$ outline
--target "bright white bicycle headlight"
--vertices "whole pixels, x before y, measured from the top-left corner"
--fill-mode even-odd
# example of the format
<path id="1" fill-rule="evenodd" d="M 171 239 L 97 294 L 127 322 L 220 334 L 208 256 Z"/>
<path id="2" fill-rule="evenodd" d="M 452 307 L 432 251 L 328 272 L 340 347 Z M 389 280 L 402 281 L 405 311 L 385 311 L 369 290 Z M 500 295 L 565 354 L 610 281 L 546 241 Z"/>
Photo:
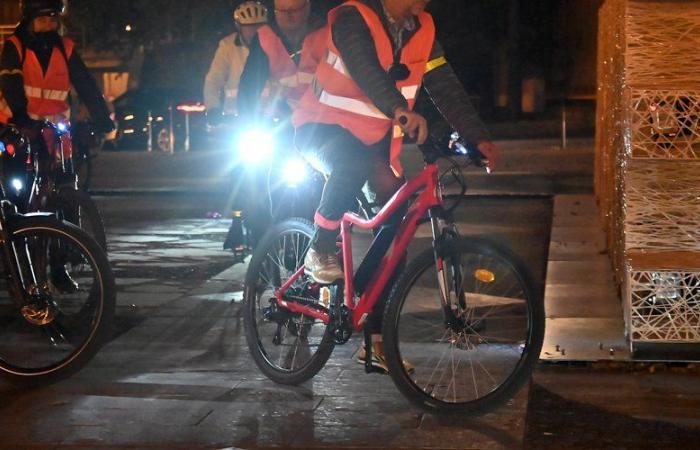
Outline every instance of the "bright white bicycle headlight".
<path id="1" fill-rule="evenodd" d="M 14 178 L 16 179 L 12 179 L 11 183 L 16 192 L 20 192 L 23 188 L 23 183 L 20 179 Z"/>
<path id="2" fill-rule="evenodd" d="M 308 174 L 306 165 L 304 161 L 299 159 L 293 159 L 286 162 L 283 168 L 283 179 L 286 184 L 291 186 L 295 186 L 301 183 L 306 179 Z"/>
<path id="3" fill-rule="evenodd" d="M 237 143 L 237 151 L 240 159 L 247 163 L 256 164 L 270 160 L 274 151 L 274 140 L 272 134 L 259 129 L 253 129 L 243 132 L 239 137 Z"/>

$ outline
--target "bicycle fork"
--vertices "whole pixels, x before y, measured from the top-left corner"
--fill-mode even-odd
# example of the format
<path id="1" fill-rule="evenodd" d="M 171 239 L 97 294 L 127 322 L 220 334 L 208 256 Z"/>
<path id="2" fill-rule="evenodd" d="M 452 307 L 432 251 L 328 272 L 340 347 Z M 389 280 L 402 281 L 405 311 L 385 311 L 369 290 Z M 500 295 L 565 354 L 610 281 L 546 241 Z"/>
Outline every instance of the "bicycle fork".
<path id="1" fill-rule="evenodd" d="M 429 216 L 433 238 L 433 248 L 436 267 L 436 272 L 444 318 L 445 325 L 455 330 L 460 330 L 463 326 L 462 321 L 456 316 L 452 306 L 452 296 L 450 286 L 450 281 L 447 264 L 439 251 L 440 245 L 444 239 L 445 235 L 444 231 L 445 227 L 441 220 L 439 211 L 435 208 L 429 209 Z M 458 267 L 455 267 L 452 281 L 455 286 L 456 301 L 458 301 L 462 309 L 466 309 L 465 301 L 461 292 L 461 272 Z"/>

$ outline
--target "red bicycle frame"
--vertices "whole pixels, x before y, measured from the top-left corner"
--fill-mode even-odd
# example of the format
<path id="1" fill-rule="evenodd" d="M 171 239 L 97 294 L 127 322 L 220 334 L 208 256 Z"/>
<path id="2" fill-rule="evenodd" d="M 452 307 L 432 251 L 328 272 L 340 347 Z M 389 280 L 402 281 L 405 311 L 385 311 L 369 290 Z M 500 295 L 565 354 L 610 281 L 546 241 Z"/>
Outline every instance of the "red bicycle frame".
<path id="1" fill-rule="evenodd" d="M 374 307 L 386 284 L 404 256 L 408 246 L 414 236 L 420 221 L 431 208 L 442 205 L 442 201 L 438 179 L 439 170 L 435 162 L 426 165 L 421 173 L 404 184 L 384 206 L 378 214 L 370 220 L 364 220 L 355 214 L 346 212 L 341 220 L 340 228 L 344 274 L 345 305 L 352 314 L 352 326 L 357 331 L 361 330 L 366 319 Z M 353 268 L 352 241 L 350 225 L 365 229 L 373 229 L 383 224 L 404 204 L 416 193 L 423 190 L 413 203 L 400 225 L 391 246 L 378 266 L 378 271 L 374 274 L 360 298 L 355 303 Z M 330 320 L 328 312 L 283 299 L 284 294 L 304 272 L 303 265 L 276 292 L 278 305 L 293 312 L 313 317 L 328 324 Z"/>

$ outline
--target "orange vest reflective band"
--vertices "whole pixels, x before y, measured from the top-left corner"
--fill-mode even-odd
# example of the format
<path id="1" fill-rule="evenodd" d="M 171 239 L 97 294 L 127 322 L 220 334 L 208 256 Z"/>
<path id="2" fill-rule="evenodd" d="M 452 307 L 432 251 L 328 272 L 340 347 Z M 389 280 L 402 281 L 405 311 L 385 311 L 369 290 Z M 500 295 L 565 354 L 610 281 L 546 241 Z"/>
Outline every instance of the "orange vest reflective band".
<path id="1" fill-rule="evenodd" d="M 293 123 L 296 127 L 308 123 L 319 123 L 341 125 L 365 144 L 370 145 L 379 142 L 389 131 L 393 129 L 390 156 L 391 165 L 397 175 L 403 173 L 399 160 L 403 135 L 397 121 L 391 119 L 378 109 L 350 76 L 344 62 L 329 33 L 327 41 L 328 49 L 326 56 L 319 64 L 314 82 L 302 99 L 293 116 Z M 424 76 L 435 39 L 435 27 L 431 15 L 425 12 L 419 15 L 420 28 L 405 45 L 401 51 L 400 62 L 409 68 L 410 74 L 406 80 L 396 82 L 396 87 L 406 99 L 410 109 L 412 109 Z M 394 57 L 392 43 L 378 15 L 368 6 L 355 0 L 350 0 L 330 12 L 328 18 L 330 28 L 338 15 L 338 8 L 350 6 L 357 8 L 370 29 L 381 66 L 387 71 L 394 62 Z"/>
<path id="2" fill-rule="evenodd" d="M 269 77 L 268 86 L 270 93 L 269 103 L 274 104 L 277 99 L 284 99 L 293 110 L 310 85 L 317 67 L 321 59 L 325 54 L 325 49 L 328 33 L 328 28 L 324 27 L 310 33 L 305 37 L 302 47 L 298 67 L 292 57 L 296 55 L 290 55 L 280 38 L 267 24 L 258 30 L 258 35 L 261 47 L 269 59 Z"/>
<path id="3" fill-rule="evenodd" d="M 30 116 L 35 119 L 44 118 L 51 118 L 59 115 L 68 116 L 70 107 L 67 101 L 71 86 L 69 75 L 68 63 L 62 52 L 58 48 L 54 48 L 45 74 L 35 53 L 31 50 L 27 49 L 22 66 L 22 72 L 26 96 L 28 101 L 27 110 Z M 7 103 L 0 94 L 0 122 L 6 122 L 11 119 L 12 113 Z M 62 38 L 67 58 L 71 57 L 74 47 L 73 41 L 67 38 Z M 22 44 L 16 36 L 12 36 L 8 41 L 14 44 L 20 56 L 23 52 Z"/>

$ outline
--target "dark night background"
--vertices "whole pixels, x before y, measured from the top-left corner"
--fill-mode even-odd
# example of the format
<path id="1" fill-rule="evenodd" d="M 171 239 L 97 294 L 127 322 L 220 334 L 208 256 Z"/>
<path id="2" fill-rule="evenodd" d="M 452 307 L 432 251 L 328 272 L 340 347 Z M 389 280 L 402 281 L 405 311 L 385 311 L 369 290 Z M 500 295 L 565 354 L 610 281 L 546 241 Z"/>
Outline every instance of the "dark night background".
<path id="1" fill-rule="evenodd" d="M 513 119 L 521 116 L 522 81 L 530 79 L 541 80 L 543 87 L 539 95 L 548 106 L 555 105 L 564 97 L 593 98 L 595 91 L 595 65 L 597 9 L 602 0 L 433 0 L 429 7 L 436 20 L 439 38 L 453 66 L 485 117 Z M 130 71 L 130 85 L 135 82 L 142 86 L 180 87 L 200 96 L 204 78 L 219 39 L 233 31 L 232 10 L 238 2 L 224 0 L 70 0 L 66 22 L 68 31 L 80 45 L 85 58 L 94 70 Z M 314 13 L 323 15 L 342 0 L 312 0 Z"/>

